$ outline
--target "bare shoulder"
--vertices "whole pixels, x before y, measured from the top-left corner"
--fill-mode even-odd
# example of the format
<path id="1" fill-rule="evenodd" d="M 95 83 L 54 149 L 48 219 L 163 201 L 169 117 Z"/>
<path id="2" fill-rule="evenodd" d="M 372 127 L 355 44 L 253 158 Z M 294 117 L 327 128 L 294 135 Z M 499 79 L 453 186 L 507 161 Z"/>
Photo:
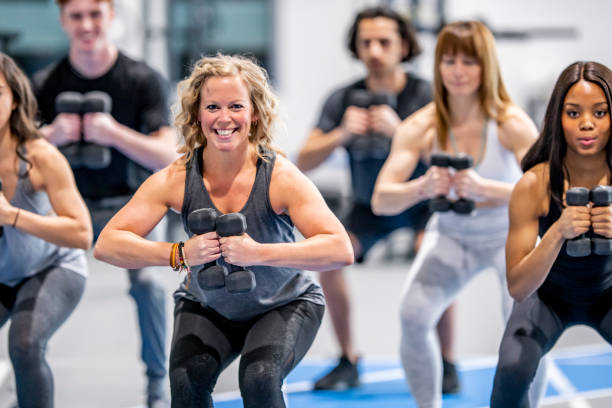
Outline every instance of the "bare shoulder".
<path id="1" fill-rule="evenodd" d="M 417 111 L 405 119 L 400 125 L 396 133 L 397 143 L 401 143 L 402 146 L 412 146 L 413 149 L 424 150 L 424 147 L 430 144 L 432 138 L 435 134 L 436 114 L 436 109 L 434 103 L 432 102 Z"/>
<path id="2" fill-rule="evenodd" d="M 521 135 L 526 133 L 530 134 L 537 131 L 534 123 L 524 110 L 517 106 L 518 105 L 511 104 L 506 110 L 503 120 L 499 124 L 499 128 L 501 133 L 509 135 Z"/>
<path id="3" fill-rule="evenodd" d="M 173 162 L 164 168 L 153 174 L 157 175 L 165 181 L 170 182 L 176 182 L 181 181 L 184 183 L 186 175 L 186 163 L 183 156 Z"/>
<path id="4" fill-rule="evenodd" d="M 537 129 L 532 119 L 528 116 L 526 112 L 516 105 L 513 104 L 508 107 L 502 120 L 498 125 L 499 133 L 499 139 L 503 146 L 512 151 L 524 150 L 530 146 L 534 142 L 537 137 L 538 133 Z"/>
<path id="5" fill-rule="evenodd" d="M 58 160 L 65 161 L 63 154 L 52 144 L 43 138 L 34 139 L 28 140 L 25 145 L 28 159 L 31 160 L 34 167 L 40 166 L 43 169 L 47 169 L 58 161 Z"/>
<path id="6" fill-rule="evenodd" d="M 528 207 L 532 208 L 538 216 L 545 215 L 548 211 L 548 163 L 540 163 L 526 171 L 516 184 L 512 193 L 512 197 L 511 202 L 517 202 L 521 203 L 520 208 L 524 209 Z"/>
<path id="7" fill-rule="evenodd" d="M 272 173 L 272 178 L 271 182 L 273 186 L 274 185 L 279 184 L 285 186 L 297 181 L 302 178 L 305 177 L 301 171 L 289 160 L 285 157 L 277 153 L 274 166 Z"/>
<path id="8" fill-rule="evenodd" d="M 143 194 L 150 197 L 155 197 L 160 201 L 164 202 L 167 206 L 172 208 L 177 211 L 181 211 L 185 189 L 186 169 L 185 162 L 182 157 L 162 169 L 152 174 L 142 185 L 139 189 L 139 193 Z"/>
<path id="9" fill-rule="evenodd" d="M 277 155 L 271 178 L 269 189 L 270 204 L 276 213 L 280 214 L 288 211 L 292 204 L 299 203 L 309 199 L 305 197 L 310 197 L 318 191 L 312 182 L 290 161 L 281 155 Z"/>

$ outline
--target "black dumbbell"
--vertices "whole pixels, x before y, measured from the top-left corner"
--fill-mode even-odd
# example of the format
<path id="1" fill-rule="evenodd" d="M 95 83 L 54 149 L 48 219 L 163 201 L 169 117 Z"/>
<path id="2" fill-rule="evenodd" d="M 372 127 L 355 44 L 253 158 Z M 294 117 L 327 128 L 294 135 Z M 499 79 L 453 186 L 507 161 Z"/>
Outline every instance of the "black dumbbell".
<path id="1" fill-rule="evenodd" d="M 566 244 L 566 254 L 573 257 L 582 257 L 590 255 L 591 251 L 591 241 L 584 233 L 579 236 L 568 240 Z M 569 188 L 566 194 L 566 202 L 568 206 L 586 206 L 589 202 L 589 192 L 588 188 L 578 187 Z"/>
<path id="2" fill-rule="evenodd" d="M 433 212 L 442 212 L 452 210 L 456 213 L 464 215 L 469 214 L 475 209 L 475 202 L 469 199 L 461 198 L 453 202 L 449 201 L 444 195 L 440 195 L 431 199 L 429 202 L 429 209 Z M 473 160 L 471 156 L 463 154 L 459 154 L 453 157 L 445 153 L 435 153 L 431 155 L 431 165 L 441 167 L 451 167 L 458 171 L 470 168 L 473 164 Z"/>
<path id="3" fill-rule="evenodd" d="M 596 186 L 590 192 L 590 200 L 593 204 L 594 207 L 601 206 L 609 206 L 612 202 L 612 186 Z M 591 241 L 592 253 L 599 255 L 612 255 L 612 239 L 607 238 L 597 234 L 593 234 Z"/>
<path id="4" fill-rule="evenodd" d="M 451 210 L 451 202 L 447 199 L 445 195 L 440 195 L 433 198 L 429 200 L 429 210 L 432 212 L 445 212 Z M 444 153 L 435 153 L 431 155 L 431 166 L 444 167 L 450 167 L 451 159 L 449 155 Z"/>
<path id="5" fill-rule="evenodd" d="M 455 213 L 462 214 L 470 214 L 475 208 L 475 203 L 472 199 L 459 198 L 459 199 L 452 203 L 452 209 Z M 458 154 L 458 155 L 450 159 L 451 163 L 450 164 L 455 170 L 459 171 L 467 169 L 473 166 L 473 160 L 471 156 L 463 154 Z"/>
<path id="6" fill-rule="evenodd" d="M 386 159 L 390 151 L 391 145 L 391 139 L 385 135 L 377 132 L 372 132 L 370 135 L 370 153 L 372 157 L 380 159 Z M 387 105 L 394 109 L 395 109 L 397 102 L 397 98 L 395 94 L 384 92 L 370 92 L 370 106 L 383 105 Z"/>
<path id="7" fill-rule="evenodd" d="M 355 134 L 352 138 L 347 147 L 347 148 L 355 159 L 362 160 L 370 156 L 370 137 L 366 134 Z M 370 106 L 370 96 L 368 90 L 359 89 L 353 90 L 348 93 L 346 102 L 348 106 L 353 106 L 366 109 Z"/>
<path id="8" fill-rule="evenodd" d="M 110 113 L 112 108 L 112 102 L 110 96 L 104 92 L 98 91 L 93 91 L 85 94 L 74 92 L 63 92 L 57 95 L 55 102 L 55 109 L 58 114 L 63 113 L 80 114 L 100 112 L 106 113 Z M 98 169 L 105 168 L 110 164 L 111 158 L 110 148 L 102 146 L 84 141 L 82 134 L 79 142 L 67 144 L 59 148 L 65 156 L 73 168 L 87 167 L 93 169 Z"/>
<path id="9" fill-rule="evenodd" d="M 255 276 L 252 271 L 232 264 L 228 264 L 230 269 L 225 281 L 226 290 L 230 293 L 244 293 L 252 291 L 256 287 Z M 216 221 L 216 229 L 217 233 L 220 237 L 224 237 L 241 235 L 247 231 L 246 218 L 240 213 L 230 213 L 219 216 Z"/>
<path id="10" fill-rule="evenodd" d="M 94 143 L 82 142 L 80 148 L 81 158 L 83 166 L 93 169 L 100 169 L 108 167 L 111 161 L 111 153 L 108 147 L 99 145 Z M 107 93 L 99 91 L 92 91 L 85 94 L 83 99 L 82 114 L 91 113 L 110 113 L 112 109 L 112 101 L 110 97 Z"/>
<path id="11" fill-rule="evenodd" d="M 227 274 L 227 269 L 223 266 L 216 263 L 218 262 L 209 262 L 202 267 L 197 274 L 197 280 L 200 287 L 204 289 L 217 289 L 225 286 L 225 281 Z M 188 227 L 193 234 L 199 235 L 214 231 L 216 227 L 216 222 L 217 216 L 216 211 L 210 208 L 204 208 L 193 211 L 189 214 L 187 220 Z"/>
<path id="12" fill-rule="evenodd" d="M 3 231 L 3 226 L 0 226 L 0 237 L 4 236 L 3 235 L 4 229 Z M 2 181 L 0 178 L 0 192 L 1 192 L 3 188 Z"/>
<path id="13" fill-rule="evenodd" d="M 58 114 L 64 113 L 73 114 L 81 114 L 81 110 L 83 102 L 83 95 L 78 92 L 62 92 L 55 98 L 55 109 Z M 73 143 L 70 143 L 59 147 L 59 149 L 64 155 L 73 168 L 78 168 L 82 167 L 80 152 L 80 142 Z"/>
<path id="14" fill-rule="evenodd" d="M 362 135 L 355 135 L 347 147 L 356 159 L 373 158 L 385 159 L 389 153 L 392 140 L 383 134 L 373 133 Z M 357 89 L 349 92 L 347 96 L 347 105 L 366 109 L 374 105 L 390 105 L 393 109 L 396 105 L 396 96 L 392 94 L 384 92 L 372 92 L 362 89 Z"/>

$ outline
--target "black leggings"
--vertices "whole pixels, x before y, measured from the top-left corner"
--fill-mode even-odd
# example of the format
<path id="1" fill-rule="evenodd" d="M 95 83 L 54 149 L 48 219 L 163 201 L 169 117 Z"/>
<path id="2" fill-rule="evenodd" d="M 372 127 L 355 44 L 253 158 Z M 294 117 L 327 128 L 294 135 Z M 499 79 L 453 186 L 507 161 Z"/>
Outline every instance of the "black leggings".
<path id="1" fill-rule="evenodd" d="M 18 403 L 20 408 L 53 408 L 53 377 L 45 356 L 48 340 L 73 311 L 80 300 L 85 288 L 86 279 L 74 272 L 58 267 L 51 267 L 21 282 L 15 287 L 0 285 L 0 328 L 11 318 L 11 324 L 9 330 L 9 353 L 15 374 Z"/>
<path id="2" fill-rule="evenodd" d="M 173 408 L 194 408 L 213 407 L 211 396 L 219 374 L 240 354 L 239 384 L 244 406 L 254 408 L 270 408 L 285 407 L 281 389 L 283 380 L 304 356 L 315 338 L 324 313 L 324 307 L 305 300 L 298 300 L 270 311 L 254 319 L 244 322 L 229 321 L 212 310 L 186 299 L 180 299 L 176 302 L 174 329 L 170 358 L 170 381 Z"/>
<path id="3" fill-rule="evenodd" d="M 564 331 L 572 325 L 583 324 L 594 328 L 608 343 L 612 344 L 612 299 L 609 293 L 586 305 L 574 304 L 563 302 L 558 299 L 548 299 L 536 292 L 522 302 L 515 302 L 502 339 L 491 399 L 491 408 L 513 407 L 529 407 L 527 393 L 541 358 L 551 349 Z"/>

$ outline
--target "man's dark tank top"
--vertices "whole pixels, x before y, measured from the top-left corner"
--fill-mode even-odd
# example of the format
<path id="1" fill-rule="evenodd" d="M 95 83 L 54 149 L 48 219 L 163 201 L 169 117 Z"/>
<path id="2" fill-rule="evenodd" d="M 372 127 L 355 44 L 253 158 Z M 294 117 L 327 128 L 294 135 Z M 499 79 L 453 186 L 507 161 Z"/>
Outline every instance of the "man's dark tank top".
<path id="1" fill-rule="evenodd" d="M 612 290 L 612 256 L 604 256 L 592 254 L 585 257 L 572 257 L 566 254 L 567 240 L 563 245 L 544 282 L 537 292 L 550 299 L 555 298 L 571 303 L 589 303 L 593 301 Z M 539 218 L 539 232 L 540 238 L 560 216 L 562 211 L 558 204 L 551 200 L 548 215 Z"/>
<path id="2" fill-rule="evenodd" d="M 229 320 L 241 321 L 249 319 L 295 300 L 307 300 L 324 306 L 324 298 L 321 288 L 303 271 L 290 268 L 255 265 L 248 267 L 255 274 L 256 286 L 250 293 L 230 294 L 225 288 L 205 290 L 198 285 L 197 276 L 200 266 L 192 267 L 192 275 L 188 288 L 184 280 L 174 297 L 186 297 L 214 310 Z M 266 160 L 258 159 L 255 180 L 246 203 L 240 211 L 246 218 L 248 235 L 257 242 L 268 243 L 294 242 L 293 224 L 289 216 L 284 214 L 278 215 L 273 211 L 269 198 L 269 187 L 276 156 L 273 152 L 264 152 Z M 218 216 L 222 214 L 215 206 L 203 182 L 202 163 L 203 148 L 199 147 L 187 165 L 184 200 L 182 211 L 182 219 L 185 230 L 189 236 L 193 235 L 189 230 L 187 223 L 187 216 L 195 210 L 202 208 L 213 208 Z"/>

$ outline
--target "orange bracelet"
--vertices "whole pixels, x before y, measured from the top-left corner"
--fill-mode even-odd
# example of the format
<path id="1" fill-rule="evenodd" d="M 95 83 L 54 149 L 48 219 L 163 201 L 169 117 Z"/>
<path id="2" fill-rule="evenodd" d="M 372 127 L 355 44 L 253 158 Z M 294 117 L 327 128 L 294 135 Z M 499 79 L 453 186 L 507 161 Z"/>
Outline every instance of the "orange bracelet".
<path id="1" fill-rule="evenodd" d="M 171 268 L 175 271 L 179 271 L 180 266 L 178 265 L 177 261 L 178 243 L 174 243 L 172 246 L 171 250 L 170 259 L 170 264 Z"/>

